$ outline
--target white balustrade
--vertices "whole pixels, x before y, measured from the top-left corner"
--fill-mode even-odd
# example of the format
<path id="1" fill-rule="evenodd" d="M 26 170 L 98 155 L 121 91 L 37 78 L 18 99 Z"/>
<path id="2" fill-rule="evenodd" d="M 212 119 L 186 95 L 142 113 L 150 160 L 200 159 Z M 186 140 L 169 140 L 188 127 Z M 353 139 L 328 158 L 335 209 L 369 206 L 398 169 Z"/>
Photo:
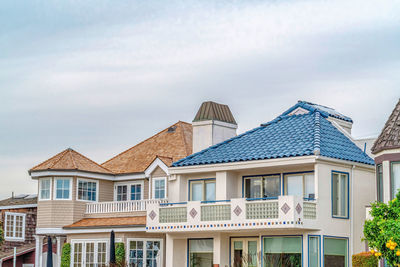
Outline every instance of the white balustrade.
<path id="1" fill-rule="evenodd" d="M 149 204 L 156 204 L 165 203 L 168 201 L 165 199 L 149 199 L 145 200 L 122 201 L 105 202 L 86 203 L 86 214 L 93 214 L 108 213 L 129 212 L 142 211 L 146 211 Z"/>

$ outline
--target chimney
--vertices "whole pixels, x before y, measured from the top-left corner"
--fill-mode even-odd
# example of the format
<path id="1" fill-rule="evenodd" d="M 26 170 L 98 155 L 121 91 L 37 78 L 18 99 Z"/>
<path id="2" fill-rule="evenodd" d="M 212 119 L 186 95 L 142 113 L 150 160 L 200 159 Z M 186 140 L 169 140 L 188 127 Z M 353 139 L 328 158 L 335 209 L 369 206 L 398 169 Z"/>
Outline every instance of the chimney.
<path id="1" fill-rule="evenodd" d="M 203 102 L 196 115 L 192 123 L 193 131 L 193 154 L 211 146 L 224 141 L 237 135 L 236 131 L 238 126 L 232 114 L 228 105 L 219 104 L 211 101 L 206 101 L 208 102 Z"/>

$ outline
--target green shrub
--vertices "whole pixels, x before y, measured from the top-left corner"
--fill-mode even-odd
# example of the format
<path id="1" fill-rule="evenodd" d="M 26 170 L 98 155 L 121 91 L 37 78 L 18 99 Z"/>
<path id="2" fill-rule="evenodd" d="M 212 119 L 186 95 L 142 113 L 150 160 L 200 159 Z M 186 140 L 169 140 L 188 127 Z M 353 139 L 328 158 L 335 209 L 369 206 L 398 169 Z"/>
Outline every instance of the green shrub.
<path id="1" fill-rule="evenodd" d="M 378 260 L 375 256 L 368 252 L 361 252 L 363 253 L 356 254 L 352 256 L 352 261 L 353 267 L 374 267 L 378 266 Z"/>
<path id="2" fill-rule="evenodd" d="M 3 227 L 1 221 L 0 224 L 0 246 L 1 246 L 4 240 L 3 231 Z"/>
<path id="3" fill-rule="evenodd" d="M 116 242 L 115 246 L 116 264 L 119 266 L 124 266 L 125 262 L 125 248 L 124 243 L 119 243 L 121 242 L 117 243 Z"/>
<path id="4" fill-rule="evenodd" d="M 61 261 L 61 267 L 70 267 L 71 253 L 71 245 L 69 243 L 65 243 L 63 246 L 62 250 Z"/>

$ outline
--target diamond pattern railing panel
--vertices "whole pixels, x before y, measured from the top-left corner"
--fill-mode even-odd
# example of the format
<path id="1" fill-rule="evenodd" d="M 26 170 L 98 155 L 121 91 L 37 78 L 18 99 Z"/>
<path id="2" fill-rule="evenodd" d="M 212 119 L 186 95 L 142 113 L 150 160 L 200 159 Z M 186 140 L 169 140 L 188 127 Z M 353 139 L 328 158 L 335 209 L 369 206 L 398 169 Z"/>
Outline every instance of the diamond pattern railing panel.
<path id="1" fill-rule="evenodd" d="M 316 203 L 314 202 L 304 202 L 303 205 L 303 215 L 304 219 L 316 219 L 317 217 L 316 212 L 317 214 L 316 207 Z"/>
<path id="2" fill-rule="evenodd" d="M 277 219 L 279 216 L 278 201 L 267 201 L 263 202 L 246 203 L 246 219 Z"/>
<path id="3" fill-rule="evenodd" d="M 201 209 L 201 221 L 218 221 L 231 220 L 231 205 L 229 204 L 227 205 L 210 205 L 202 206 Z"/>
<path id="4" fill-rule="evenodd" d="M 166 208 L 160 208 L 159 211 L 159 222 L 162 223 L 176 223 L 187 222 L 187 207 L 170 207 Z"/>

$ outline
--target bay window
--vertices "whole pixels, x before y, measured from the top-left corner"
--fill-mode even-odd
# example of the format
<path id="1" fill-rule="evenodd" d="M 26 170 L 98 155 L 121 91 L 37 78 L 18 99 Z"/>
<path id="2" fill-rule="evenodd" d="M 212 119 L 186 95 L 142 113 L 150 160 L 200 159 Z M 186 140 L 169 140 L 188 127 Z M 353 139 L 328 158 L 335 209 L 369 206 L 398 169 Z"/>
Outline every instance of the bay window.
<path id="1" fill-rule="evenodd" d="M 4 233 L 4 237 L 6 241 L 24 241 L 25 237 L 25 216 L 27 216 L 23 213 L 16 213 L 6 212 L 5 215 Z"/>
<path id="2" fill-rule="evenodd" d="M 301 173 L 297 174 L 285 174 L 284 179 L 285 195 L 289 195 L 298 196 L 310 199 L 315 199 L 315 182 L 314 173 Z"/>
<path id="3" fill-rule="evenodd" d="M 349 178 L 348 173 L 338 172 L 332 172 L 332 213 L 333 217 L 348 219 L 349 215 Z"/>
<path id="4" fill-rule="evenodd" d="M 72 179 L 70 178 L 55 178 L 55 186 L 54 192 L 55 190 L 55 199 L 58 200 L 69 200 L 71 199 L 72 183 Z"/>
<path id="5" fill-rule="evenodd" d="M 266 175 L 264 176 L 248 176 L 244 177 L 244 193 L 246 198 L 259 198 L 274 197 L 278 197 L 281 193 L 281 180 L 280 175 Z"/>
<path id="6" fill-rule="evenodd" d="M 91 201 L 97 201 L 97 188 L 98 184 L 97 181 L 82 180 L 78 179 L 77 191 L 77 198 L 78 200 Z"/>
<path id="7" fill-rule="evenodd" d="M 50 178 L 43 178 L 39 180 L 39 200 L 50 200 L 51 198 L 51 183 L 52 179 Z"/>
<path id="8" fill-rule="evenodd" d="M 400 162 L 392 162 L 391 165 L 391 197 L 392 199 L 396 198 L 396 193 L 397 195 L 399 188 L 400 190 Z"/>
<path id="9" fill-rule="evenodd" d="M 215 179 L 200 179 L 198 180 L 191 180 L 189 181 L 190 185 L 190 201 L 212 201 L 216 200 L 216 183 Z"/>
<path id="10" fill-rule="evenodd" d="M 188 243 L 189 245 L 189 266 L 192 267 L 212 267 L 213 265 L 213 239 L 189 239 Z"/>

